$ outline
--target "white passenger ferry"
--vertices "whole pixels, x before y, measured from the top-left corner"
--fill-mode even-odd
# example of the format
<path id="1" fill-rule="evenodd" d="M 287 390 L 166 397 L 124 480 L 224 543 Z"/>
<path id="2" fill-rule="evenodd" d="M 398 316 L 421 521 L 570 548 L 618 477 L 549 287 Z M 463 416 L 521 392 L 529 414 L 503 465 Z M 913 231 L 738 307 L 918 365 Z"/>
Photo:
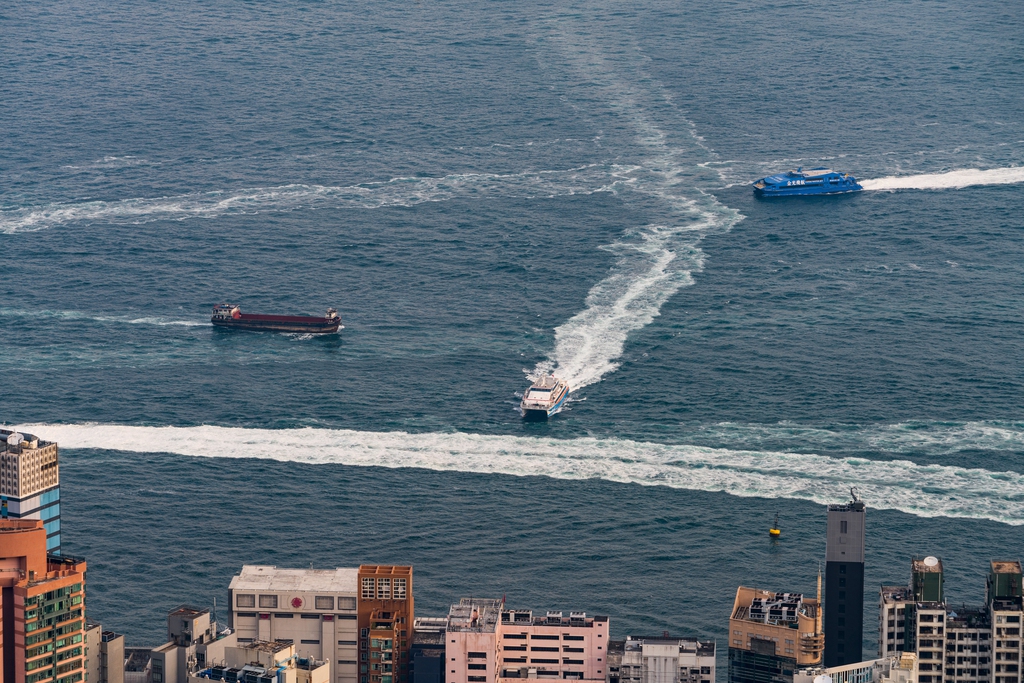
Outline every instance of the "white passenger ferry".
<path id="1" fill-rule="evenodd" d="M 531 385 L 524 395 L 521 404 L 523 418 L 527 420 L 544 420 L 560 411 L 564 406 L 570 392 L 568 384 L 552 375 L 544 375 Z"/>

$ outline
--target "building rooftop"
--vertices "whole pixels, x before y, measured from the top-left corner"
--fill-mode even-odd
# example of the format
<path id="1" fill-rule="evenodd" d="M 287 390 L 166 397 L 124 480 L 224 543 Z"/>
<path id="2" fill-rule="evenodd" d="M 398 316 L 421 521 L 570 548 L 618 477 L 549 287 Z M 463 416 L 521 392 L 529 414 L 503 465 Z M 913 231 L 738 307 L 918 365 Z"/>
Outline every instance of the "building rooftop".
<path id="1" fill-rule="evenodd" d="M 922 559 L 916 558 L 912 559 L 912 571 L 916 573 L 939 573 L 943 572 L 941 560 L 936 557 L 929 556 Z"/>
<path id="2" fill-rule="evenodd" d="M 448 617 L 415 617 L 413 627 L 414 633 L 443 633 L 447 630 L 448 621 Z"/>
<path id="3" fill-rule="evenodd" d="M 53 442 L 45 441 L 34 435 L 9 429 L 0 429 L 0 453 L 10 451 L 15 454 L 20 453 L 22 447 L 34 448 L 44 448 L 53 444 Z M 12 440 L 9 438 L 15 435 L 20 435 L 21 441 L 16 437 Z"/>
<path id="4" fill-rule="evenodd" d="M 881 585 L 880 590 L 881 597 L 885 602 L 908 601 L 912 600 L 913 594 L 909 586 L 893 586 Z"/>
<path id="5" fill-rule="evenodd" d="M 640 650 L 644 644 L 661 645 L 677 645 L 681 651 L 695 653 L 699 656 L 707 656 L 714 657 L 716 652 L 716 644 L 715 640 L 703 641 L 695 637 L 668 637 L 664 636 L 652 637 L 641 637 L 627 636 L 626 641 L 619 641 L 621 650 Z M 608 652 L 612 652 L 612 645 L 618 641 L 610 641 Z"/>
<path id="6" fill-rule="evenodd" d="M 496 627 L 503 604 L 503 600 L 497 599 L 462 598 L 459 603 L 451 606 L 448 618 L 447 632 L 494 632 Z"/>
<path id="7" fill-rule="evenodd" d="M 1023 573 L 1020 561 L 997 561 L 993 560 L 991 563 L 991 569 L 992 573 L 1001 574 L 1019 574 Z"/>
<path id="8" fill-rule="evenodd" d="M 588 618 L 585 612 L 569 612 L 568 617 L 562 612 L 549 611 L 543 616 L 534 616 L 532 610 L 501 610 L 501 623 L 508 625 L 540 626 L 575 627 L 593 627 L 594 623 L 601 623 L 609 621 L 607 616 L 594 616 Z"/>
<path id="9" fill-rule="evenodd" d="M 271 641 L 262 641 L 258 640 L 250 643 L 239 643 L 237 647 L 244 649 L 270 653 L 275 654 L 293 646 L 292 641 L 283 641 L 279 640 Z"/>
<path id="10" fill-rule="evenodd" d="M 228 588 L 235 591 L 300 591 L 355 594 L 357 587 L 357 574 L 359 570 L 355 568 L 339 568 L 327 570 L 315 569 L 280 569 L 275 566 L 245 565 L 239 575 L 233 577 Z"/>
<path id="11" fill-rule="evenodd" d="M 209 613 L 209 609 L 202 609 L 185 605 L 181 605 L 169 613 L 169 616 L 190 617 L 197 616 L 203 614 Z"/>
<path id="12" fill-rule="evenodd" d="M 835 512 L 865 511 L 865 504 L 861 501 L 854 501 L 843 504 L 831 504 L 827 506 L 828 511 Z"/>
<path id="13" fill-rule="evenodd" d="M 412 642 L 412 646 L 437 646 L 441 648 L 445 647 L 445 631 L 414 631 Z"/>
<path id="14" fill-rule="evenodd" d="M 984 607 L 973 607 L 963 606 L 959 608 L 954 608 L 949 611 L 946 621 L 947 628 L 988 629 L 991 627 L 991 622 L 989 610 Z"/>

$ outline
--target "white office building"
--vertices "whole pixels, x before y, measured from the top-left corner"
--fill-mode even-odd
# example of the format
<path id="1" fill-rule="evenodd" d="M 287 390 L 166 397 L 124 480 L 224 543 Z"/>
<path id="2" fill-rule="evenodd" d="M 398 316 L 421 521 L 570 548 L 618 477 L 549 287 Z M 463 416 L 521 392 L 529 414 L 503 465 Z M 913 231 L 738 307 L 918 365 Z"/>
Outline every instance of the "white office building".
<path id="1" fill-rule="evenodd" d="M 240 644 L 264 641 L 294 643 L 296 656 L 329 662 L 329 683 L 357 683 L 359 631 L 357 609 L 357 568 L 341 568 L 330 570 L 304 569 L 282 569 L 272 566 L 246 566 L 230 582 L 231 623 Z"/>

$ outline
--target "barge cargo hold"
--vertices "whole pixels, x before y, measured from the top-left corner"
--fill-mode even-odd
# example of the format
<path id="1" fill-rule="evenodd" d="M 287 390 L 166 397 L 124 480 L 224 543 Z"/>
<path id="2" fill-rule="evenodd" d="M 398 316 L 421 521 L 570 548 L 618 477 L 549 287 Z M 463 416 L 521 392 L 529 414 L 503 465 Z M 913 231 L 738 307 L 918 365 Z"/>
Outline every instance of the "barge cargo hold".
<path id="1" fill-rule="evenodd" d="M 242 313 L 239 306 L 230 304 L 221 304 L 214 307 L 211 321 L 214 326 L 242 330 L 321 334 L 337 333 L 339 329 L 343 329 L 340 316 L 334 308 L 329 308 L 324 317 L 251 314 Z"/>

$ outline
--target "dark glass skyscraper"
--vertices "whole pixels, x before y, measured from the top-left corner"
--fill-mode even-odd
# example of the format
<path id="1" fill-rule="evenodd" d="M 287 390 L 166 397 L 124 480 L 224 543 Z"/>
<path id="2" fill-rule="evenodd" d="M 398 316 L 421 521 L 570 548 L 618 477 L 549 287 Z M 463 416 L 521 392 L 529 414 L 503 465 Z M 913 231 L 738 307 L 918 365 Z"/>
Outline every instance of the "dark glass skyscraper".
<path id="1" fill-rule="evenodd" d="M 862 661 L 864 568 L 865 546 L 865 504 L 855 499 L 851 503 L 828 506 L 827 518 L 826 573 L 824 604 L 824 631 L 825 637 L 824 666 L 833 667 Z"/>

